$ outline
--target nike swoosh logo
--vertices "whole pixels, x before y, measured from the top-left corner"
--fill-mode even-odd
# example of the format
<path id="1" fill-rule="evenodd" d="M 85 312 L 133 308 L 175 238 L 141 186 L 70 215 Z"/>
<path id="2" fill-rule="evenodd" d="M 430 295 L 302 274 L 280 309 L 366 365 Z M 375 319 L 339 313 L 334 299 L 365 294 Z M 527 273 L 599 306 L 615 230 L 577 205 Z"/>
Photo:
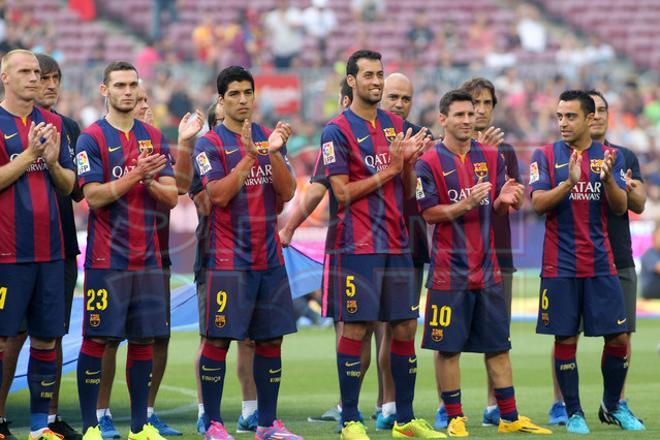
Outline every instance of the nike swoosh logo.
<path id="1" fill-rule="evenodd" d="M 117 151 L 117 150 L 121 149 L 121 146 L 116 146 L 118 147 L 108 147 L 108 151 L 112 153 L 113 152 Z"/>
<path id="2" fill-rule="evenodd" d="M 274 369 L 269 369 L 269 374 L 276 374 L 281 372 L 282 370 L 282 368 L 278 368 L 280 369 L 272 370 Z"/>
<path id="3" fill-rule="evenodd" d="M 228 155 L 232 154 L 238 151 L 239 151 L 238 147 L 237 149 L 229 150 L 225 150 L 225 154 Z"/>
<path id="4" fill-rule="evenodd" d="M 54 385 L 57 382 L 55 381 L 49 382 L 45 381 L 41 381 L 41 386 L 46 387 Z"/>
<path id="5" fill-rule="evenodd" d="M 617 320 L 617 324 L 620 325 L 624 323 L 625 321 L 626 323 L 627 318 L 626 318 L 622 320 Z"/>
<path id="6" fill-rule="evenodd" d="M 210 368 L 203 365 L 202 366 L 202 371 L 205 371 L 209 372 L 218 371 L 222 370 L 222 367 L 216 368 Z"/>
<path id="7" fill-rule="evenodd" d="M 87 375 L 96 375 L 102 372 L 100 370 L 98 371 L 92 371 L 86 370 L 85 373 Z"/>
<path id="8" fill-rule="evenodd" d="M 412 364 L 412 363 L 416 363 L 417 361 L 416 357 L 412 357 L 414 358 L 410 358 L 409 357 L 408 362 Z"/>
<path id="9" fill-rule="evenodd" d="M 345 365 L 346 367 L 350 367 L 349 368 L 357 365 L 360 364 L 360 361 L 355 361 L 357 362 L 346 362 Z"/>
<path id="10" fill-rule="evenodd" d="M 361 143 L 369 137 L 369 135 L 365 136 L 361 138 L 357 138 L 358 143 Z"/>
<path id="11" fill-rule="evenodd" d="M 12 138 L 18 134 L 19 133 L 14 133 L 10 135 L 4 134 L 4 139 L 7 140 L 11 139 Z"/>
<path id="12" fill-rule="evenodd" d="M 443 176 L 445 177 L 450 175 L 456 171 L 455 169 L 447 172 L 445 172 L 443 170 Z"/>
<path id="13" fill-rule="evenodd" d="M 568 165 L 568 163 L 563 163 L 565 164 L 555 164 L 555 168 L 557 169 L 562 168 Z"/>
<path id="14" fill-rule="evenodd" d="M 415 311 L 419 309 L 419 305 L 415 305 L 417 306 L 411 306 L 411 311 Z"/>

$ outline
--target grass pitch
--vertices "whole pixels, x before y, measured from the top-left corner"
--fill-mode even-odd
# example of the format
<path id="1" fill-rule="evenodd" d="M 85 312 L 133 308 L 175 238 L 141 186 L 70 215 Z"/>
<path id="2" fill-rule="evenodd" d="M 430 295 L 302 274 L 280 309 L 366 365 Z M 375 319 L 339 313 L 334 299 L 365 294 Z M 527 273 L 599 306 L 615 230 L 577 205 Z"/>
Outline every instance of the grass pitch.
<path id="1" fill-rule="evenodd" d="M 286 338 L 283 349 L 284 370 L 279 405 L 279 415 L 291 430 L 310 439 L 336 439 L 335 423 L 308 423 L 306 417 L 319 415 L 337 402 L 338 394 L 333 333 L 331 329 L 324 330 L 308 329 Z M 638 330 L 633 339 L 633 354 L 627 388 L 631 409 L 646 422 L 647 431 L 639 434 L 625 433 L 616 427 L 599 424 L 596 413 L 602 392 L 602 380 L 600 370 L 602 338 L 582 338 L 578 348 L 581 397 L 593 438 L 602 439 L 641 438 L 660 439 L 660 387 L 658 345 L 660 341 L 660 320 L 638 320 Z M 518 406 L 521 413 L 542 424 L 547 421 L 547 411 L 552 401 L 549 354 L 552 342 L 551 337 L 535 335 L 533 323 L 513 323 L 511 331 L 513 346 L 512 359 Z M 198 439 L 195 429 L 197 410 L 194 372 L 192 362 L 199 336 L 191 332 L 176 332 L 172 336 L 169 364 L 157 404 L 157 413 L 170 425 L 184 432 L 184 439 Z M 469 419 L 468 426 L 472 437 L 480 438 L 501 437 L 494 428 L 481 428 L 481 417 L 485 402 L 485 372 L 482 355 L 464 355 L 462 361 L 462 385 L 464 409 Z M 432 422 L 437 403 L 431 351 L 418 349 L 418 371 L 415 404 L 416 415 Z M 230 432 L 235 432 L 235 422 L 240 412 L 241 396 L 235 373 L 235 350 L 231 349 L 228 359 L 228 367 L 223 404 L 223 415 Z M 128 431 L 129 402 L 124 378 L 125 346 L 120 350 L 117 378 L 112 399 L 112 411 L 118 428 L 125 436 Z M 20 438 L 27 437 L 29 393 L 25 390 L 9 396 L 8 416 L 13 422 L 13 432 Z M 67 421 L 78 428 L 80 422 L 75 373 L 64 377 L 60 411 Z M 361 411 L 367 416 L 372 413 L 377 393 L 375 370 L 373 362 L 367 374 L 361 397 Z M 373 421 L 367 420 L 370 437 L 376 439 L 392 438 L 389 432 L 376 432 Z M 570 437 L 562 426 L 553 430 L 558 437 Z M 252 438 L 249 434 L 237 434 L 237 440 Z"/>

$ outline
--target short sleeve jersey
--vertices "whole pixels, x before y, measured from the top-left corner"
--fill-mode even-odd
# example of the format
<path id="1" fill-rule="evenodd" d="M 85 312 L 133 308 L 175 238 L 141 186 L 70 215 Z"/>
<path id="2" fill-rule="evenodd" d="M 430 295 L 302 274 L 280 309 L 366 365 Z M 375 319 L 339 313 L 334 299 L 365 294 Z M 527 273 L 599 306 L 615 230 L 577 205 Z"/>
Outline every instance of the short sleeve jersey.
<path id="1" fill-rule="evenodd" d="M 438 223 L 433 230 L 431 263 L 427 283 L 428 288 L 438 290 L 469 290 L 482 289 L 500 282 L 501 276 L 495 250 L 492 223 L 494 214 L 493 205 L 504 183 L 504 161 L 495 149 L 483 146 L 473 140 L 469 151 L 463 158 L 449 150 L 443 143 L 439 143 L 422 155 L 416 165 L 417 179 L 416 196 L 421 212 L 439 205 L 451 205 L 469 197 L 471 188 L 479 182 L 491 182 L 492 186 L 491 192 L 478 208 L 473 209 L 451 222 Z"/>
<path id="2" fill-rule="evenodd" d="M 208 254 L 205 262 L 208 269 L 215 270 L 262 270 L 280 267 L 284 262 L 277 227 L 277 197 L 272 181 L 272 167 L 268 147 L 268 138 L 271 131 L 253 122 L 252 127 L 253 140 L 258 151 L 257 159 L 239 191 L 225 208 L 213 204 L 208 221 Z M 231 131 L 222 124 L 207 133 L 197 141 L 194 154 L 194 167 L 205 189 L 212 181 L 220 180 L 229 175 L 247 153 L 239 135 Z M 286 148 L 280 150 L 286 162 Z"/>
<path id="3" fill-rule="evenodd" d="M 56 190 L 45 161 L 40 157 L 32 163 L 24 173 L 12 184 L 0 191 L 0 264 L 33 263 L 54 261 L 64 259 L 63 235 Z M 28 133 L 32 122 L 38 124 L 42 122 L 53 124 L 60 134 L 59 164 L 66 169 L 74 170 L 67 138 L 64 134 L 62 119 L 58 116 L 36 106 L 26 118 L 14 116 L 0 106 L 0 166 L 7 165 L 25 150 L 28 144 Z"/>
<path id="4" fill-rule="evenodd" d="M 601 167 L 607 147 L 594 141 L 589 148 L 582 152 L 581 177 L 568 196 L 546 215 L 546 227 L 543 248 L 542 277 L 552 278 L 557 277 L 582 278 L 617 274 L 607 230 L 607 200 L 604 184 L 600 178 Z M 534 151 L 530 165 L 530 188 L 532 193 L 538 190 L 551 190 L 569 178 L 569 159 L 574 150 L 563 141 L 558 141 L 553 144 L 544 146 Z M 623 155 L 617 154 L 612 175 L 619 187 L 625 189 L 623 165 Z"/>
<path id="5" fill-rule="evenodd" d="M 510 271 L 515 270 L 513 262 L 510 218 L 508 212 L 503 215 L 497 215 L 493 217 L 493 224 L 495 240 L 495 247 L 499 264 L 501 269 Z M 523 181 L 519 169 L 517 156 L 512 145 L 505 143 L 498 145 L 498 151 L 504 162 L 505 168 L 505 179 L 514 179 L 522 185 Z"/>
<path id="6" fill-rule="evenodd" d="M 378 189 L 359 199 L 346 204 L 338 204 L 336 217 L 329 219 L 337 225 L 334 252 L 345 254 L 396 254 L 409 253 L 407 232 L 404 215 L 404 205 L 405 201 L 403 183 L 401 176 L 396 176 Z M 399 132 L 403 131 L 403 120 L 394 114 L 378 109 L 376 119 L 372 122 L 363 119 L 349 109 L 331 121 L 324 129 L 321 138 L 321 149 L 327 178 L 338 175 L 347 175 L 350 183 L 368 178 L 390 166 L 389 146 Z"/>
<path id="7" fill-rule="evenodd" d="M 157 233 L 157 225 L 163 221 L 155 199 L 151 195 L 144 184 L 140 182 L 132 187 L 127 193 L 114 202 L 97 209 L 90 210 L 88 225 L 88 240 L 86 254 L 85 267 L 89 269 L 139 270 L 147 268 L 162 267 L 160 249 Z M 141 151 L 165 155 L 168 159 L 165 169 L 161 171 L 158 177 L 173 177 L 168 143 L 161 131 L 154 127 L 135 119 L 133 127 L 129 132 L 123 132 L 110 125 L 107 120 L 101 119 L 90 126 L 81 133 L 76 146 L 76 156 L 79 184 L 81 188 L 93 182 L 104 184 L 120 179 L 134 168 Z"/>

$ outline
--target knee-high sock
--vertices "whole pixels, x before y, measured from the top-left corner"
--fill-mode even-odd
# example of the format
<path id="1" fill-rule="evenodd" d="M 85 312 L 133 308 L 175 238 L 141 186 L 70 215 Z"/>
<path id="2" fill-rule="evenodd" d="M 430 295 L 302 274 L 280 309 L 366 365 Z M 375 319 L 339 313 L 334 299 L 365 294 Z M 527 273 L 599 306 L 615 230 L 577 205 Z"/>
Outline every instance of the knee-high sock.
<path id="1" fill-rule="evenodd" d="M 500 417 L 505 420 L 511 422 L 518 419 L 518 413 L 516 404 L 514 386 L 509 387 L 493 389 L 496 398 L 498 407 L 500 411 Z"/>
<path id="2" fill-rule="evenodd" d="M 214 346 L 206 341 L 202 348 L 202 352 L 199 363 L 199 371 L 206 426 L 208 428 L 211 421 L 223 423 L 221 415 L 221 404 L 226 367 L 226 358 L 228 349 Z"/>
<path id="3" fill-rule="evenodd" d="M 151 382 L 151 378 L 153 359 L 153 344 L 137 344 L 129 343 L 128 346 L 126 366 L 126 375 L 130 399 L 131 409 L 131 432 L 136 433 L 142 431 L 143 427 L 147 422 L 147 416 L 148 396 Z"/>
<path id="4" fill-rule="evenodd" d="M 98 421 L 96 411 L 98 397 L 101 379 L 101 373 L 102 359 L 105 348 L 105 344 L 96 342 L 89 339 L 83 339 L 78 361 L 77 372 L 78 392 L 82 418 L 83 428 L 83 434 L 88 428 L 98 426 Z"/>
<path id="5" fill-rule="evenodd" d="M 28 368 L 28 381 L 30 393 L 31 421 L 31 431 L 36 431 L 48 427 L 48 414 L 49 404 L 53 394 L 56 380 L 56 354 L 55 349 L 37 349 L 31 346 Z"/>
<path id="6" fill-rule="evenodd" d="M 342 406 L 342 416 L 341 423 L 359 420 L 358 407 L 360 388 L 361 364 L 360 357 L 362 341 L 348 338 L 342 336 L 339 341 L 337 349 L 337 363 Z"/>
<path id="7" fill-rule="evenodd" d="M 627 354 L 627 346 L 605 344 L 602 356 L 601 369 L 603 377 L 604 385 L 603 403 L 608 411 L 613 411 L 617 409 L 619 400 L 625 381 L 628 369 Z"/>
<path id="8" fill-rule="evenodd" d="M 556 376 L 566 407 L 567 412 L 569 417 L 576 413 L 583 413 L 580 402 L 579 393 L 579 377 L 576 356 L 577 344 L 563 344 L 555 342 L 555 348 L 554 359 Z"/>
<path id="9" fill-rule="evenodd" d="M 442 392 L 441 397 L 444 403 L 445 409 L 446 409 L 449 421 L 455 418 L 464 416 L 462 409 L 461 394 L 461 390 L 457 389 L 452 391 Z"/>
<path id="10" fill-rule="evenodd" d="M 257 393 L 258 421 L 259 426 L 266 427 L 272 426 L 277 414 L 277 404 L 281 379 L 282 368 L 281 357 L 281 347 L 277 347 L 256 345 L 253 366 L 253 372 Z"/>
<path id="11" fill-rule="evenodd" d="M 417 359 L 415 353 L 414 340 L 399 340 L 392 338 L 391 343 L 391 371 L 395 387 L 395 397 L 397 413 L 397 423 L 400 425 L 410 422 L 414 417 L 413 405 L 415 384 L 417 371 Z"/>

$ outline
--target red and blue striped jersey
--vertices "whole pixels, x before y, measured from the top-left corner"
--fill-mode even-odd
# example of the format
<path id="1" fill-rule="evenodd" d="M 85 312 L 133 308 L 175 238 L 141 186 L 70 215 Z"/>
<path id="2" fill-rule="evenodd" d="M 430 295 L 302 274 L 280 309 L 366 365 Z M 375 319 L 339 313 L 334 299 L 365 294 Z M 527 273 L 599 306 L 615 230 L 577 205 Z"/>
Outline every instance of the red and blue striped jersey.
<path id="1" fill-rule="evenodd" d="M 284 262 L 277 227 L 277 196 L 272 183 L 272 172 L 267 140 L 272 131 L 253 122 L 252 127 L 252 137 L 258 152 L 256 160 L 240 190 L 226 207 L 212 206 L 208 224 L 208 254 L 206 258 L 206 267 L 212 270 L 264 270 L 282 266 Z M 201 178 L 202 183 L 205 188 L 210 182 L 221 179 L 230 174 L 247 152 L 241 140 L 241 135 L 231 131 L 223 125 L 219 125 L 198 140 L 195 147 L 194 160 L 195 171 Z M 287 163 L 285 147 L 280 150 Z"/>
<path id="2" fill-rule="evenodd" d="M 604 184 L 600 178 L 600 169 L 606 150 L 614 150 L 594 141 L 589 148 L 582 152 L 581 177 L 568 196 L 546 215 L 546 227 L 543 250 L 542 277 L 562 277 L 581 278 L 617 274 L 607 230 L 607 208 L 608 204 Z M 543 146 L 534 152 L 530 166 L 530 187 L 532 193 L 537 190 L 550 190 L 569 179 L 569 159 L 574 150 L 563 141 L 558 141 L 553 144 Z M 612 175 L 621 189 L 626 188 L 622 154 L 617 154 Z"/>
<path id="3" fill-rule="evenodd" d="M 404 194 L 403 181 L 399 175 L 371 193 L 359 199 L 346 204 L 338 204 L 336 217 L 329 220 L 337 225 L 334 252 L 346 254 L 398 254 L 409 253 L 408 236 L 404 213 Z M 321 149 L 327 176 L 348 175 L 350 182 L 363 180 L 390 166 L 389 145 L 403 128 L 403 120 L 394 114 L 378 109 L 376 120 L 372 123 L 361 118 L 348 108 L 324 127 L 321 139 Z"/>
<path id="4" fill-rule="evenodd" d="M 14 183 L 0 191 L 0 263 L 11 264 L 55 261 L 64 258 L 62 229 L 56 191 L 45 161 L 40 157 L 32 163 L 26 171 Z M 28 143 L 28 134 L 31 123 L 38 124 L 42 122 L 53 124 L 60 134 L 60 147 L 59 162 L 62 167 L 73 170 L 74 166 L 70 154 L 67 137 L 63 131 L 62 120 L 59 116 L 35 106 L 31 113 L 25 119 L 12 115 L 0 106 L 0 166 L 6 165 L 24 151 Z"/>
<path id="5" fill-rule="evenodd" d="M 156 229 L 164 220 L 164 213 L 158 210 L 157 202 L 141 181 L 115 202 L 89 212 L 87 245 L 85 267 L 91 269 L 140 270 L 145 268 L 162 267 L 160 248 Z M 135 119 L 133 127 L 129 132 L 123 132 L 110 125 L 107 120 L 101 119 L 90 126 L 81 133 L 76 145 L 76 157 L 80 187 L 95 182 L 103 184 L 118 180 L 134 168 L 138 157 L 142 151 L 165 155 L 169 158 L 166 167 L 159 175 L 173 177 L 169 147 L 166 139 L 159 129 Z"/>
<path id="6" fill-rule="evenodd" d="M 469 197 L 471 188 L 477 184 L 480 178 L 485 182 L 491 182 L 492 186 L 491 192 L 478 208 L 473 209 L 451 222 L 436 223 L 433 233 L 431 262 L 427 283 L 428 288 L 438 290 L 469 290 L 482 289 L 502 281 L 495 250 L 493 228 L 494 204 L 505 181 L 505 169 L 504 162 L 496 149 L 484 146 L 473 140 L 469 151 L 464 157 L 454 154 L 441 142 L 423 154 L 416 164 L 417 179 L 416 196 L 421 212 L 440 204 L 451 205 Z"/>

